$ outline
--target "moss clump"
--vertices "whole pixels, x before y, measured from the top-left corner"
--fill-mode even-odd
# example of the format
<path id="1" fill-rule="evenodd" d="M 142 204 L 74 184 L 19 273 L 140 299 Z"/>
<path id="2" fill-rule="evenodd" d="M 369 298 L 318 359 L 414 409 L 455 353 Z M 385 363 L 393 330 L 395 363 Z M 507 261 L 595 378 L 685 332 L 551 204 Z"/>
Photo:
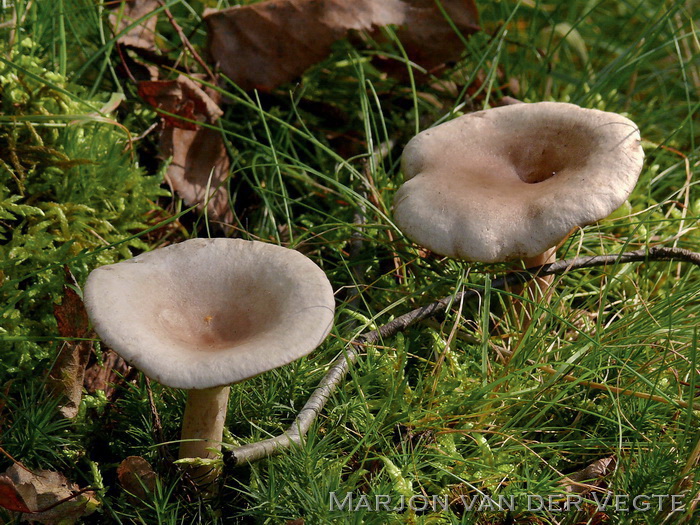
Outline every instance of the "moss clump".
<path id="1" fill-rule="evenodd" d="M 107 96 L 86 99 L 82 88 L 69 84 L 65 78 L 47 69 L 41 59 L 30 55 L 31 41 L 27 38 L 17 46 L 9 63 L 0 63 L 0 347 L 0 381 L 23 370 L 34 370 L 39 360 L 53 357 L 53 344 L 36 340 L 57 332 L 52 306 L 60 295 L 66 278 L 63 266 L 67 266 L 81 283 L 92 268 L 131 256 L 133 251 L 147 248 L 135 235 L 149 227 L 149 215 L 156 207 L 155 200 L 166 192 L 161 187 L 161 176 L 147 176 L 134 160 L 126 127 L 98 111 L 105 105 Z M 116 243 L 115 247 L 89 254 Z"/>

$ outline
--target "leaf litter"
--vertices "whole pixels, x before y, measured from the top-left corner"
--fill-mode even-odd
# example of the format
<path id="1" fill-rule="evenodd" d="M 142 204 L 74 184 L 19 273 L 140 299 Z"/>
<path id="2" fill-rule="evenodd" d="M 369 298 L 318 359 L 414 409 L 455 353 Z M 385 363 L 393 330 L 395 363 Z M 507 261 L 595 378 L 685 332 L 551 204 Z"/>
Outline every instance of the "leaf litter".
<path id="1" fill-rule="evenodd" d="M 478 11 L 473 0 L 443 0 L 439 4 L 431 0 L 268 0 L 249 5 L 237 6 L 221 10 L 205 9 L 203 18 L 207 25 L 209 53 L 225 76 L 245 90 L 257 89 L 268 92 L 285 83 L 295 80 L 310 67 L 326 58 L 335 42 L 361 31 L 374 40 L 385 40 L 381 31 L 386 26 L 397 26 L 397 35 L 411 61 L 430 72 L 450 61 L 457 60 L 465 50 L 464 37 L 478 30 Z M 166 181 L 188 206 L 195 206 L 199 212 L 206 210 L 211 220 L 228 233 L 234 218 L 226 184 L 231 163 L 221 133 L 214 127 L 222 114 L 219 94 L 201 89 L 190 76 L 181 74 L 174 80 L 158 79 L 162 73 L 149 64 L 150 80 L 138 82 L 138 94 L 158 111 L 163 120 L 160 137 L 160 153 L 170 161 L 165 173 Z M 131 0 L 124 2 L 109 16 L 115 33 L 125 32 L 118 40 L 119 44 L 146 55 L 157 52 L 155 32 L 157 21 L 156 13 L 161 5 L 158 0 Z M 397 77 L 406 76 L 406 65 L 401 62 L 377 59 L 375 63 Z M 428 78 L 416 71 L 416 78 Z M 186 48 L 191 48 L 190 42 L 182 41 Z M 135 27 L 129 26 L 142 19 Z"/>
<path id="2" fill-rule="evenodd" d="M 99 505 L 99 501 L 95 497 L 95 492 L 89 489 L 80 489 L 78 485 L 67 480 L 65 476 L 55 471 L 43 470 L 30 471 L 16 463 L 7 469 L 0 477 L 0 506 L 12 511 L 21 513 L 21 519 L 48 525 L 66 525 L 74 523 L 82 517 L 93 513 Z"/>
<path id="3" fill-rule="evenodd" d="M 49 375 L 47 383 L 54 396 L 58 397 L 63 402 L 59 410 L 64 417 L 73 418 L 77 416 L 82 396 L 82 392 L 85 370 L 93 348 L 92 341 L 86 340 L 95 337 L 89 325 L 89 319 L 80 295 L 76 292 L 77 282 L 71 272 L 66 267 L 65 271 L 67 283 L 64 287 L 62 302 L 54 305 L 54 316 L 57 322 L 59 336 L 76 339 L 74 341 L 68 340 L 63 343 Z"/>
<path id="4" fill-rule="evenodd" d="M 348 36 L 350 31 L 367 31 L 376 35 L 379 28 L 390 25 L 400 26 L 397 34 L 410 60 L 429 70 L 459 57 L 464 50 L 464 36 L 457 33 L 470 34 L 478 30 L 478 12 L 473 0 L 442 0 L 445 14 L 433 0 L 269 0 L 259 3 L 220 10 L 206 9 L 204 16 L 208 29 L 210 54 L 226 76 L 245 90 L 255 89 L 269 91 L 282 84 L 294 80 L 310 67 L 328 57 L 333 43 Z"/>

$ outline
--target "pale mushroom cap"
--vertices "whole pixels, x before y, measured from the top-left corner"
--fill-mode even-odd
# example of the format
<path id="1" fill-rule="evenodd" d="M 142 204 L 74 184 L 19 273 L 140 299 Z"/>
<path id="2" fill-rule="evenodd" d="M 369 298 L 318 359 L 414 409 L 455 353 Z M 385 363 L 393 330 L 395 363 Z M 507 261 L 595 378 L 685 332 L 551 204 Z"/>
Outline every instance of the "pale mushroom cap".
<path id="1" fill-rule="evenodd" d="M 333 324 L 334 312 L 333 290 L 324 272 L 307 257 L 293 250 L 256 241 L 217 238 L 190 240 L 140 255 L 130 260 L 98 268 L 89 275 L 84 292 L 85 305 L 96 331 L 109 347 L 151 378 L 171 387 L 189 389 L 202 389 L 234 383 L 286 364 L 311 352 L 326 338 Z"/>
<path id="2" fill-rule="evenodd" d="M 468 114 L 420 133 L 408 143 L 403 153 L 402 166 L 406 181 L 398 191 L 394 200 L 394 217 L 397 224 L 410 239 L 441 255 L 472 261 L 499 262 L 536 256 L 561 242 L 573 228 L 593 223 L 606 217 L 622 205 L 634 188 L 643 164 L 643 155 L 638 127 L 630 120 L 618 114 L 583 108 L 567 103 L 542 102 L 529 104 L 516 104 Z"/>

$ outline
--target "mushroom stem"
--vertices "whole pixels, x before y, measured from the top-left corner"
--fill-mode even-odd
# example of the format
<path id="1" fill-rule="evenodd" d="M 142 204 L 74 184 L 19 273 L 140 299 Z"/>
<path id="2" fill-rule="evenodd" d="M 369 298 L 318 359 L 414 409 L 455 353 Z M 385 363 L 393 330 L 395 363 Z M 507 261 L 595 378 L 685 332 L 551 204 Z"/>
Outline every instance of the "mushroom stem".
<path id="1" fill-rule="evenodd" d="M 534 257 L 522 259 L 526 269 L 552 263 L 556 261 L 556 247 L 553 247 Z M 538 277 L 535 280 L 537 287 L 543 296 L 553 281 L 553 275 L 548 276 Z"/>
<path id="2" fill-rule="evenodd" d="M 209 459 L 217 457 L 217 453 L 209 449 L 220 450 L 229 397 L 230 386 L 221 386 L 204 389 L 188 389 L 188 395 L 184 416 L 179 454 L 180 459 L 185 458 L 205 458 Z M 190 468 L 189 473 L 198 485 L 204 486 L 213 482 L 218 475 L 218 469 L 206 466 Z"/>
<path id="3" fill-rule="evenodd" d="M 546 298 L 550 286 L 553 281 L 553 275 L 537 277 L 532 281 L 525 285 L 517 285 L 505 288 L 510 292 L 517 295 L 521 295 L 533 303 L 536 303 Z M 518 324 L 520 333 L 524 332 L 532 321 L 534 317 L 534 313 L 536 308 L 535 304 L 524 303 L 519 298 L 511 298 L 509 309 L 513 314 L 517 324 Z M 525 268 L 531 268 L 540 266 L 546 264 L 553 263 L 556 259 L 556 247 L 553 247 L 536 256 L 522 259 Z"/>

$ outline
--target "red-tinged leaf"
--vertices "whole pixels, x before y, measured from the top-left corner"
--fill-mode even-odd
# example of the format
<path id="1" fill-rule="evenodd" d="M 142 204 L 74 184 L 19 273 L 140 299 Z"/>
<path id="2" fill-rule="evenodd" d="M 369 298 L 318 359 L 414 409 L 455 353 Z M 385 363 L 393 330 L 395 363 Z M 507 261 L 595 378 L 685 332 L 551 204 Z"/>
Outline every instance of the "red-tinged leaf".
<path id="1" fill-rule="evenodd" d="M 391 24 L 400 26 L 398 34 L 410 60 L 430 70 L 446 62 L 457 59 L 464 50 L 464 43 L 455 28 L 465 36 L 478 30 L 478 12 L 473 0 L 442 0 L 441 5 L 450 20 L 446 18 L 435 0 L 269 0 L 259 3 L 216 11 L 207 9 L 204 17 L 208 27 L 210 53 L 226 75 L 244 89 L 257 89 L 268 91 L 283 83 L 294 80 L 309 67 L 328 56 L 332 43 L 347 36 L 349 31 L 376 31 L 377 28 Z"/>
<path id="2" fill-rule="evenodd" d="M 233 218 L 228 199 L 228 191 L 224 184 L 228 174 L 230 163 L 221 134 L 216 130 L 176 118 L 164 116 L 165 124 L 161 133 L 160 148 L 164 157 L 173 159 L 166 172 L 166 180 L 187 205 L 196 205 L 200 211 L 206 209 L 211 219 L 220 224 L 230 224 Z M 139 84 L 139 92 L 143 98 L 156 107 L 177 115 L 201 122 L 214 123 L 223 113 L 216 101 L 189 78 L 182 76 L 173 81 L 143 82 Z"/>
<path id="3" fill-rule="evenodd" d="M 32 522 L 53 525 L 76 522 L 80 517 L 88 515 L 93 512 L 99 504 L 94 497 L 94 492 L 89 489 L 81 489 L 58 472 L 45 470 L 29 471 L 15 463 L 0 476 L 0 493 L 7 498 L 2 500 L 15 508 L 11 508 L 3 504 L 6 508 L 29 515 L 21 518 Z"/>
<path id="4" fill-rule="evenodd" d="M 30 513 L 33 511 L 26 505 L 23 497 L 18 491 L 13 481 L 6 475 L 2 474 L 0 477 L 0 506 L 13 512 Z"/>
<path id="5" fill-rule="evenodd" d="M 168 125 L 182 129 L 195 130 L 199 128 L 198 124 L 183 119 L 199 121 L 215 122 L 223 113 L 216 103 L 198 86 L 187 77 L 181 76 L 176 80 L 168 81 L 141 81 L 138 86 L 138 93 L 146 102 L 160 111 L 162 117 Z M 162 112 L 173 113 L 175 117 Z"/>
<path id="6" fill-rule="evenodd" d="M 65 341 L 61 347 L 48 378 L 48 386 L 55 396 L 62 398 L 64 402 L 59 410 L 66 418 L 72 418 L 77 415 L 82 395 L 82 391 L 85 369 L 92 350 L 92 341 Z M 54 306 L 54 315 L 57 322 L 58 332 L 61 337 L 81 339 L 89 338 L 93 335 L 89 327 L 89 319 L 82 300 L 73 287 L 78 287 L 75 279 L 66 268 L 66 277 L 68 284 L 64 286 L 64 295 L 60 304 Z"/>
<path id="7" fill-rule="evenodd" d="M 196 120 L 195 111 L 195 104 L 193 100 L 184 98 L 179 84 L 175 81 L 141 81 L 138 86 L 138 93 L 146 102 L 156 108 L 161 116 L 167 124 L 178 128 L 194 130 L 197 129 L 198 125 L 183 119 Z M 171 113 L 178 116 L 173 116 L 166 113 Z"/>
<path id="8" fill-rule="evenodd" d="M 87 338 L 90 332 L 89 325 L 89 319 L 85 308 L 82 299 L 73 287 L 77 286 L 77 281 L 67 268 L 65 272 L 68 284 L 63 287 L 63 297 L 61 303 L 54 305 L 54 315 L 56 319 L 58 327 L 58 332 L 62 337 Z"/>

